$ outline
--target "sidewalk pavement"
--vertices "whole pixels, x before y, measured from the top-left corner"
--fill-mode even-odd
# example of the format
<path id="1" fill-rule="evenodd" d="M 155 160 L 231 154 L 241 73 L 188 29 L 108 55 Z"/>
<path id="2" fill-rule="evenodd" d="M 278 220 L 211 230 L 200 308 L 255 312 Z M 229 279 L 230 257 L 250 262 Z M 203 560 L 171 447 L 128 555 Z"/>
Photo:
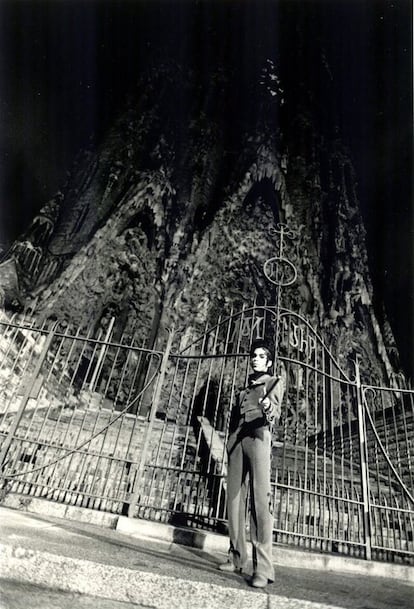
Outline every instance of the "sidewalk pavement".
<path id="1" fill-rule="evenodd" d="M 275 546 L 276 581 L 264 590 L 250 588 L 246 576 L 219 572 L 216 566 L 226 558 L 227 539 L 219 535 L 168 526 L 35 499 L 8 495 L 6 502 L 10 507 L 0 507 L 1 542 L 0 547 L 0 577 L 4 582 L 3 590 L 10 590 L 10 582 L 17 582 L 96 597 L 127 605 L 163 609 L 245 609 L 412 609 L 414 605 L 414 569 L 409 566 L 367 562 L 355 559 L 316 555 Z M 7 609 L 7 593 L 0 593 L 0 608 Z"/>

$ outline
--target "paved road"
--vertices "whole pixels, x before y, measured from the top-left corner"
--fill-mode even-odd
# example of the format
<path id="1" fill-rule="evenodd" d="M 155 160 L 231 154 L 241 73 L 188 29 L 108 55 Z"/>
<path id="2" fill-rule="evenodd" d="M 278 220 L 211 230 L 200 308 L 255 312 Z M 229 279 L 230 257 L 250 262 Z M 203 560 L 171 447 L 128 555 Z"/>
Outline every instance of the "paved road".
<path id="1" fill-rule="evenodd" d="M 282 595 L 333 606 L 343 607 L 351 609 L 414 609 L 414 587 L 405 585 L 400 582 L 382 578 L 358 576 L 345 574 L 298 569 L 276 567 L 276 582 L 272 584 L 273 592 Z"/>
<path id="2" fill-rule="evenodd" d="M 0 580 L 0 609 L 149 609 L 141 605 L 127 603 L 69 592 L 56 591 L 30 584 L 12 581 Z"/>
<path id="3" fill-rule="evenodd" d="M 0 609 L 149 609 L 152 600 L 148 599 L 148 605 L 140 605 L 95 597 L 78 593 L 58 591 L 20 582 L 0 580 Z M 332 581 L 328 582 L 324 595 L 325 599 L 321 598 L 320 579 L 311 577 L 301 570 L 297 575 L 297 585 L 300 592 L 297 599 L 291 598 L 283 604 L 291 609 L 306 609 L 307 602 L 313 597 L 323 604 L 336 605 L 335 598 L 343 604 L 344 595 L 348 595 L 350 585 L 355 584 L 354 577 L 351 582 L 345 578 L 334 577 Z M 354 587 L 350 596 L 349 607 L 365 609 L 377 609 L 386 608 L 411 609 L 414 605 L 414 594 L 410 605 L 410 599 L 398 590 L 398 586 L 394 589 L 388 589 L 383 599 L 378 601 L 379 593 L 385 593 L 385 588 L 378 589 L 375 583 L 371 586 L 366 582 L 360 582 L 360 586 Z M 284 591 L 288 593 L 292 581 L 289 577 L 289 582 L 284 584 L 280 580 L 277 586 L 279 592 Z"/>
<path id="4" fill-rule="evenodd" d="M 239 597 L 249 609 L 256 606 L 281 609 L 324 609 L 328 607 L 347 609 L 414 609 L 414 586 L 402 580 L 389 578 L 275 565 L 275 582 L 266 588 L 266 592 L 253 590 L 241 575 L 223 573 L 217 570 L 217 564 L 225 556 L 172 543 L 132 538 L 114 531 L 91 525 L 65 521 L 57 518 L 35 516 L 1 508 L 2 542 L 13 561 L 16 584 L 4 582 L 2 609 L 80 609 L 92 607 L 96 609 L 122 609 L 142 607 L 194 608 L 194 594 L 199 594 L 198 607 L 210 609 L 213 593 L 220 609 L 233 606 Z M 53 579 L 56 588 L 69 581 L 74 585 L 82 584 L 85 595 L 79 595 L 80 588 L 71 588 L 77 592 L 59 593 L 39 588 L 38 584 L 48 585 Z M 79 569 L 83 569 L 83 579 L 79 579 Z M 7 578 L 5 563 L 2 578 Z M 308 561 L 312 561 L 312 554 L 307 554 Z M 23 553 L 19 548 L 28 548 Z"/>

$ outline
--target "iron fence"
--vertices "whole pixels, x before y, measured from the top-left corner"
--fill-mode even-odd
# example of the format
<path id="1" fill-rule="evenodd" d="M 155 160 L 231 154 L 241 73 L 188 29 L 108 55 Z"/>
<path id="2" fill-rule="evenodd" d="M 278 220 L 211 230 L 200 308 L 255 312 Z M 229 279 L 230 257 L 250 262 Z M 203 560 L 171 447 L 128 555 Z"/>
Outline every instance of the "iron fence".
<path id="1" fill-rule="evenodd" d="M 324 342 L 302 316 L 274 306 L 256 304 L 218 319 L 217 323 L 179 337 L 172 331 L 162 351 L 148 350 L 138 332 L 129 330 L 114 339 L 114 319 L 102 331 L 86 333 L 46 321 L 42 326 L 18 318 L 0 320 L 0 426 L 2 475 L 11 491 L 86 507 L 183 525 L 226 531 L 226 445 L 230 412 L 249 372 L 249 351 L 252 340 L 266 336 L 275 346 L 279 372 L 285 383 L 281 420 L 274 431 L 272 477 L 275 542 L 369 558 L 414 561 L 413 532 L 412 464 L 413 392 L 406 388 L 369 387 L 360 382 L 357 362 L 352 377 L 341 368 Z"/>
<path id="2" fill-rule="evenodd" d="M 134 486 L 147 413 L 151 402 L 151 393 L 162 355 L 137 345 L 134 338 L 121 336 L 116 343 L 111 340 L 113 319 L 106 331 L 101 330 L 96 334 L 92 330 L 86 335 L 46 322 L 40 328 L 25 322 L 1 320 L 0 324 L 1 334 L 0 340 L 1 358 L 0 368 L 2 397 L 0 435 L 3 441 L 0 456 L 4 476 L 9 480 L 10 490 L 78 505 L 121 512 L 125 511 L 130 491 Z"/>
<path id="3" fill-rule="evenodd" d="M 414 506 L 413 479 L 414 417 L 414 395 L 411 390 L 401 387 L 397 389 L 368 386 L 362 386 L 362 397 L 364 404 L 364 420 L 367 442 L 367 466 L 369 474 L 368 482 L 370 527 L 372 547 L 376 555 L 387 558 L 396 554 L 403 560 L 412 560 L 414 548 L 413 538 Z"/>

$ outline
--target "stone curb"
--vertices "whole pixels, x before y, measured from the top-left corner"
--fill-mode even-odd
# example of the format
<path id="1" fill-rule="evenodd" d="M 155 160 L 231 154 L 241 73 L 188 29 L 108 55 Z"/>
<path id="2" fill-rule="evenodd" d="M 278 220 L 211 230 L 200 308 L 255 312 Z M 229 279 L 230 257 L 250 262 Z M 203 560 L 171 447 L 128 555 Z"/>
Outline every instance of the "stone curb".
<path id="1" fill-rule="evenodd" d="M 90 509 L 62 504 L 42 499 L 15 494 L 8 494 L 5 499 L 2 506 L 39 515 L 57 517 L 95 525 L 116 530 L 125 535 L 137 538 L 148 538 L 198 548 L 210 553 L 228 553 L 228 540 L 226 536 L 206 531 L 181 528 L 166 524 L 138 519 L 131 519 L 125 516 L 115 515 Z M 351 574 L 378 577 L 384 577 L 414 584 L 414 570 L 412 566 L 372 561 L 343 556 L 337 556 L 273 545 L 273 564 L 287 567 L 340 572 Z"/>
<path id="2" fill-rule="evenodd" d="M 311 569 L 316 570 L 341 572 L 350 574 L 390 578 L 414 584 L 414 569 L 410 566 L 370 561 L 343 556 L 336 556 L 320 554 L 274 545 L 273 550 L 273 564 L 286 567 Z M 160 523 L 138 520 L 120 516 L 115 529 L 123 534 L 138 538 L 147 537 L 198 548 L 213 553 L 228 553 L 228 537 L 212 533 L 188 529 L 178 529 L 172 526 Z"/>
<path id="3" fill-rule="evenodd" d="M 34 497 L 10 493 L 5 498 L 1 504 L 1 506 L 28 513 L 67 519 L 85 523 L 92 524 L 106 528 L 115 529 L 119 516 L 83 507 L 73 506 Z"/>
<path id="4" fill-rule="evenodd" d="M 157 539 L 203 550 L 207 552 L 214 552 L 227 554 L 229 545 L 228 537 L 203 530 L 178 528 L 167 524 L 137 519 L 133 519 L 123 516 L 119 516 L 115 529 L 119 532 L 132 537 Z"/>
<path id="5" fill-rule="evenodd" d="M 339 607 L 270 594 L 260 591 L 241 590 L 218 585 L 155 574 L 150 572 L 131 570 L 53 554 L 0 544 L 0 551 L 2 558 L 2 578 L 39 585 L 52 589 L 73 592 L 102 598 L 148 606 L 155 609 L 251 609 L 252 605 L 256 609 L 340 609 Z"/>

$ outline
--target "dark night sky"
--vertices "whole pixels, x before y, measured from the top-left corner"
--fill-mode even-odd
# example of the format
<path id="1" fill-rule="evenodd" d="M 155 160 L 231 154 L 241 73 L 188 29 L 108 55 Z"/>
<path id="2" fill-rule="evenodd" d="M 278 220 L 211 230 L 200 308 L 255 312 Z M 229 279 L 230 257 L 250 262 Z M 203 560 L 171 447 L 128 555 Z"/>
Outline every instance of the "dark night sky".
<path id="1" fill-rule="evenodd" d="M 280 2 L 257 0 L 208 2 L 194 1 L 147 1 L 3 0 L 0 4 L 0 245 L 4 248 L 21 233 L 35 212 L 59 188 L 78 151 L 87 144 L 91 135 L 99 136 L 109 124 L 125 99 L 126 93 L 148 64 L 166 55 L 190 62 L 196 69 L 207 71 L 217 61 L 237 61 L 237 68 L 248 73 L 255 58 L 272 55 L 274 39 L 284 27 L 284 13 Z M 341 137 L 349 145 L 358 176 L 358 193 L 368 233 L 367 238 L 373 280 L 379 299 L 384 299 L 387 313 L 396 336 L 405 369 L 414 380 L 414 282 L 414 244 L 412 104 L 412 4 L 410 0 L 328 0 L 316 2 L 288 0 L 290 13 L 301 5 L 305 21 L 322 42 L 334 78 L 333 89 Z"/>

